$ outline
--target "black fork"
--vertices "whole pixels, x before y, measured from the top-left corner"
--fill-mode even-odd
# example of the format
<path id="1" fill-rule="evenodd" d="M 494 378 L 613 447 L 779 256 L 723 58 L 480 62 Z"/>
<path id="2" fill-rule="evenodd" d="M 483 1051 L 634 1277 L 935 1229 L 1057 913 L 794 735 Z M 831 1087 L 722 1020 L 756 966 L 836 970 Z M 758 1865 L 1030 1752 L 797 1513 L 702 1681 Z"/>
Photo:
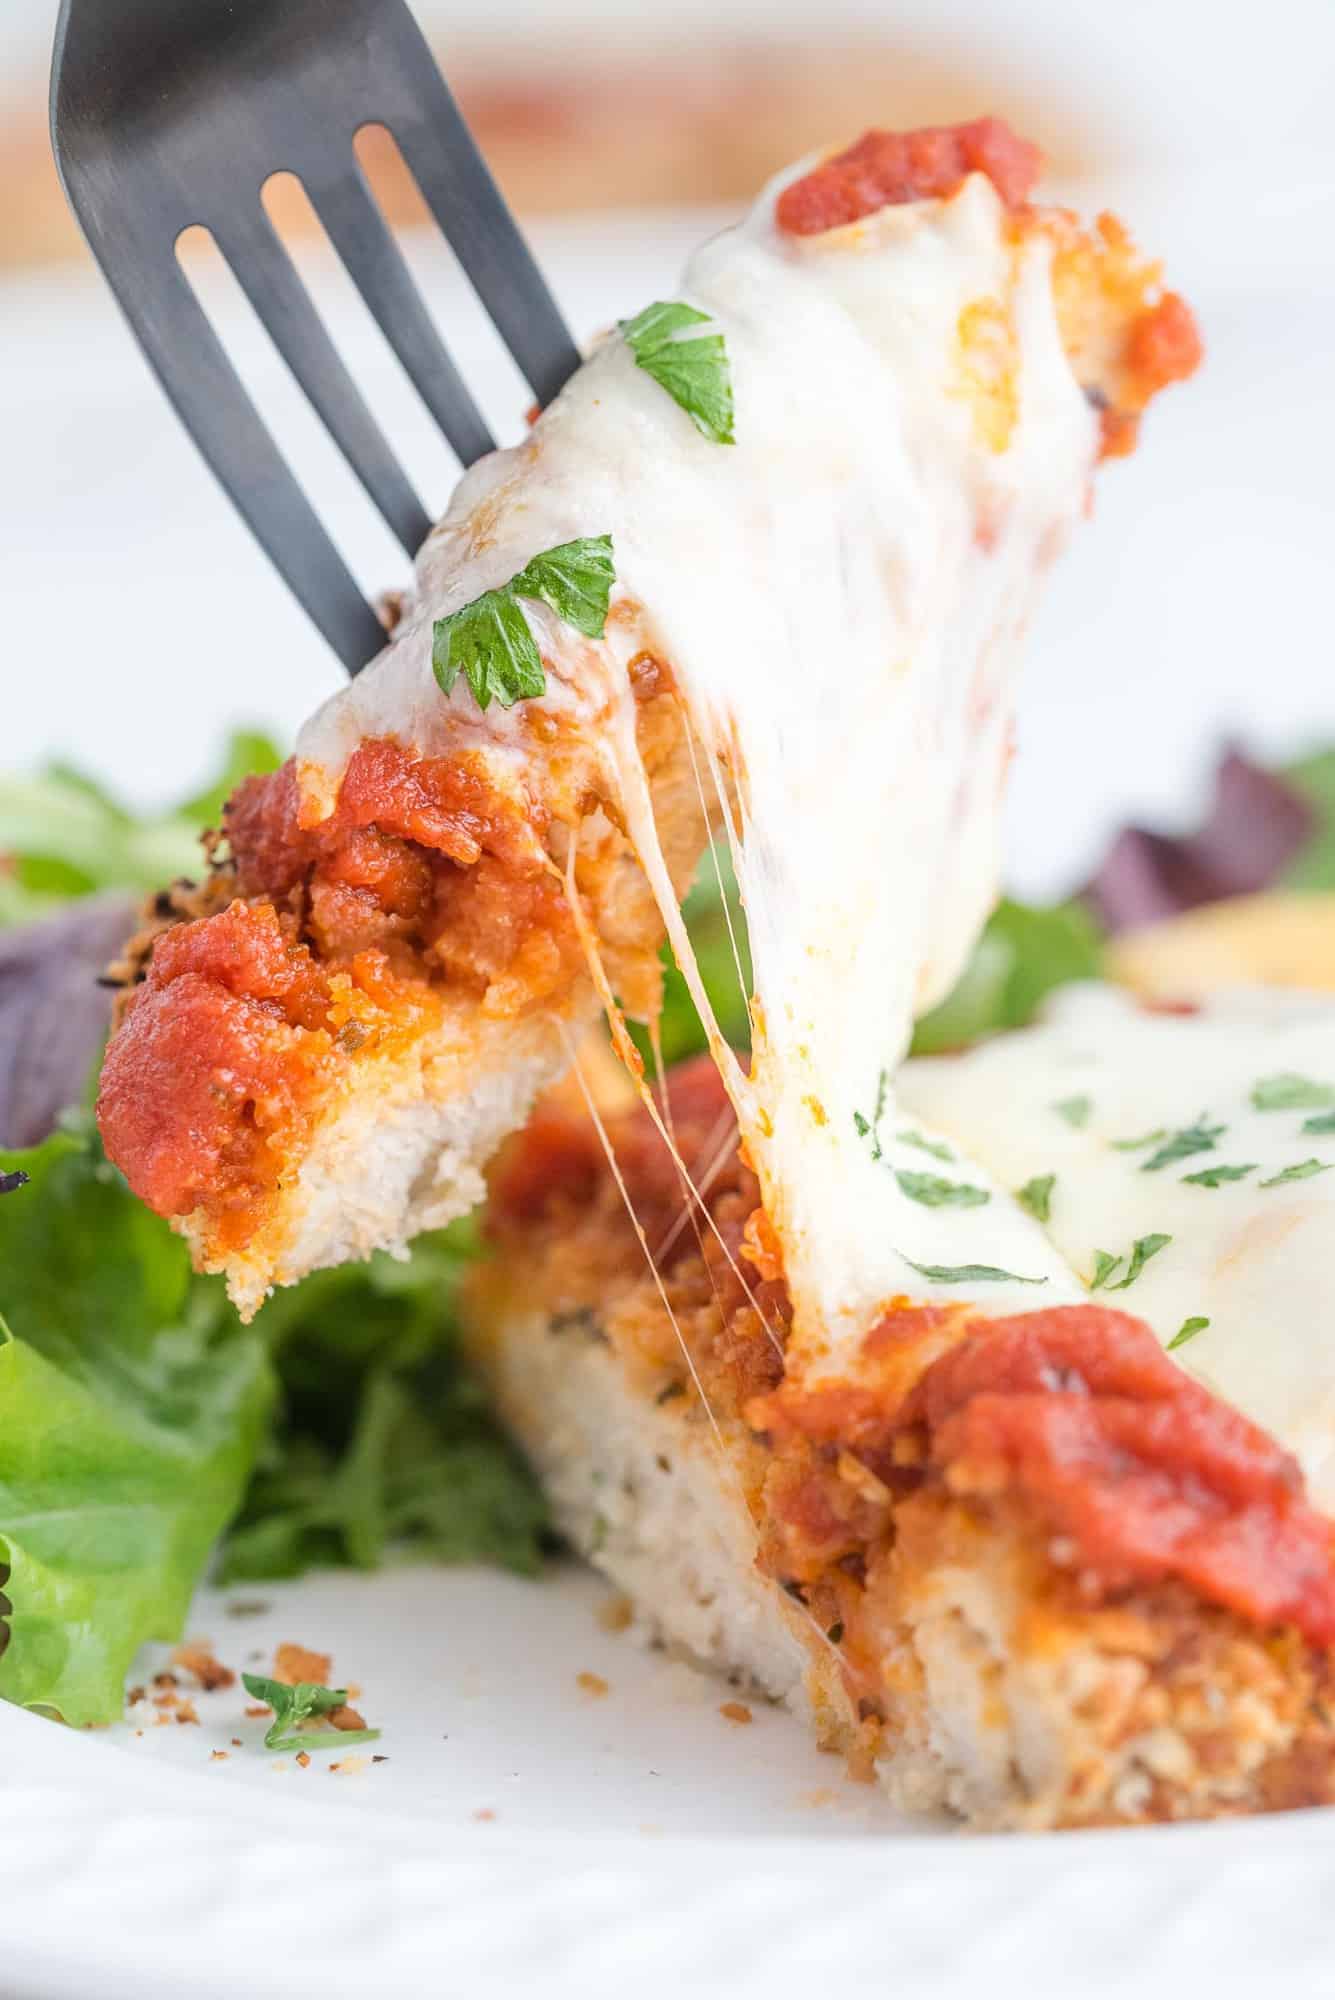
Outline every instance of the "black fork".
<path id="1" fill-rule="evenodd" d="M 342 361 L 261 202 L 262 186 L 278 170 L 296 174 L 353 281 L 452 448 L 466 466 L 493 447 L 487 425 L 449 356 L 353 151 L 354 139 L 367 124 L 388 127 L 440 226 L 540 405 L 550 400 L 579 363 L 574 343 L 404 0 L 62 0 L 53 56 L 51 111 L 53 146 L 64 189 L 94 254 L 171 402 L 235 505 L 349 673 L 355 673 L 384 645 L 384 631 L 268 432 L 181 269 L 174 246 L 187 227 L 207 228 L 311 404 L 397 538 L 413 554 L 428 531 L 429 517 Z"/>

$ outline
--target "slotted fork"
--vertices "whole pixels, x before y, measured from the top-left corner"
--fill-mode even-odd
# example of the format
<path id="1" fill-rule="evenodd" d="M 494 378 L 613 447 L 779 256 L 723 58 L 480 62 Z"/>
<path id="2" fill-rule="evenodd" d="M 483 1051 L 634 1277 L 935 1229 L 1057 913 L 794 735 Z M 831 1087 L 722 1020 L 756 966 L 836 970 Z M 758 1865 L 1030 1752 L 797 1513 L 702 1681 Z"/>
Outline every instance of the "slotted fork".
<path id="1" fill-rule="evenodd" d="M 99 265 L 170 400 L 221 484 L 321 633 L 353 675 L 384 645 L 383 629 L 275 444 L 179 265 L 176 241 L 193 224 L 208 229 L 278 350 L 380 513 L 411 555 L 428 532 L 429 517 L 340 357 L 260 199 L 269 176 L 284 169 L 298 176 L 334 248 L 448 442 L 465 466 L 494 447 L 485 422 L 444 345 L 352 148 L 367 124 L 388 127 L 431 210 L 540 405 L 549 401 L 579 363 L 574 342 L 404 0 L 62 0 L 54 47 L 51 89 L 51 137 L 64 189 Z"/>

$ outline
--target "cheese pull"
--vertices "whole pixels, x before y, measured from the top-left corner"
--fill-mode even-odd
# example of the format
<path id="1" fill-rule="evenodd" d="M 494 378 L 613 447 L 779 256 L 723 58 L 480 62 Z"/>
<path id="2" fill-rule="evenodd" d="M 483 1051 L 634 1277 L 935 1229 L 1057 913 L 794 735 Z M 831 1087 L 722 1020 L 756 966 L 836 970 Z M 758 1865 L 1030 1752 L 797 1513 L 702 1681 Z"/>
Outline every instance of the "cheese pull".
<path id="1" fill-rule="evenodd" d="M 309 721 L 285 770 L 240 788 L 193 922 L 142 940 L 139 983 L 109 1051 L 98 1112 L 109 1153 L 251 1313 L 271 1286 L 438 1225 L 477 1201 L 485 1163 L 606 1006 L 653 1019 L 665 933 L 707 1015 L 679 905 L 711 832 L 732 842 L 755 958 L 755 1056 L 749 1077 L 710 1030 L 788 1265 L 801 1338 L 838 1337 L 939 1259 L 930 1217 L 869 1154 L 855 1126 L 907 1045 L 912 1017 L 950 987 L 993 900 L 1015 672 L 1040 582 L 1087 506 L 1099 459 L 1128 449 L 1148 397 L 1196 364 L 1191 316 L 1110 217 L 1091 228 L 1030 200 L 1038 155 L 993 120 L 933 133 L 882 135 L 778 177 L 744 221 L 695 253 L 677 298 L 609 333 L 522 442 L 473 466 L 418 557 L 415 591 L 383 655 Z M 1039 1240 L 1012 1246 L 1020 1277 L 1042 1278 Z"/>

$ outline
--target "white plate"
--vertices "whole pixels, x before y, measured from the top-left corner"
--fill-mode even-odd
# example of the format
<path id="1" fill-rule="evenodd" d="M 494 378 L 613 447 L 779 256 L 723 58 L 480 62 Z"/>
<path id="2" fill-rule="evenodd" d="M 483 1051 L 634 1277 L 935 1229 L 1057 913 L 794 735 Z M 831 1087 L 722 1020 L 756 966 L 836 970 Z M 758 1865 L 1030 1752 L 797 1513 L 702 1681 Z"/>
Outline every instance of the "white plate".
<path id="1" fill-rule="evenodd" d="M 940 1994 L 1241 1994 L 1265 1980 L 1327 1989 L 1335 1929 L 1335 1814 L 1216 1828 L 1040 1839 L 962 1840 L 901 1820 L 814 1750 L 787 1716 L 757 1704 L 746 1728 L 719 1716 L 727 1692 L 601 1629 L 593 1579 L 562 1569 L 536 1586 L 477 1572 L 402 1571 L 202 1597 L 192 1623 L 233 1665 L 261 1665 L 282 1638 L 333 1653 L 335 1674 L 358 1683 L 387 1760 L 346 1776 L 274 1762 L 236 1692 L 197 1697 L 201 1725 L 77 1736 L 10 1709 L 0 1713 L 0 1989 L 44 2000 L 89 1996 L 517 1993 Z M 1068 884 L 1128 809 L 1183 820 L 1221 735 L 1234 730 L 1275 751 L 1335 733 L 1328 640 L 1335 329 L 1335 177 L 1272 194 L 1224 188 L 1211 179 L 1125 194 L 1124 207 L 1200 306 L 1213 353 L 1205 377 L 1152 414 L 1141 461 L 1108 471 L 1095 528 L 1072 550 L 1041 621 L 1022 721 L 1012 846 L 1018 883 L 1036 891 Z M 200 471 L 92 279 L 77 274 L 13 284 L 0 298 L 6 366 L 0 373 L 0 591 L 7 627 L 3 763 L 56 752 L 88 762 L 140 797 L 170 795 L 201 774 L 227 721 L 263 718 L 285 735 L 335 680 L 327 659 Z M 701 218 L 623 219 L 543 230 L 539 243 L 574 322 L 586 330 L 667 290 Z M 329 275 L 318 275 L 354 362 L 436 506 L 450 472 L 400 381 Z M 526 400 L 428 245 L 417 245 L 466 368 L 507 436 Z M 309 436 L 300 444 L 340 536 L 367 582 L 392 580 L 400 564 Z M 282 372 L 242 342 L 268 400 Z M 236 1596 L 266 1600 L 262 1616 L 231 1617 Z M 580 1690 L 581 1671 L 607 1679 L 602 1698 Z"/>
<path id="2" fill-rule="evenodd" d="M 282 1638 L 332 1650 L 335 1673 L 357 1681 L 387 1762 L 333 1775 L 333 1753 L 315 1753 L 307 1770 L 262 1751 L 263 1721 L 246 1718 L 240 1690 L 195 1696 L 201 1725 L 76 1735 L 12 1710 L 0 1717 L 0 1864 L 4 1903 L 2 1992 L 45 2000 L 234 2000 L 537 1993 L 575 2000 L 626 1994 L 969 1996 L 1023 1993 L 1032 2000 L 1254 1991 L 1259 1971 L 1307 1993 L 1335 1940 L 1335 1814 L 1224 1827 L 1031 1838 L 965 1838 L 896 1820 L 872 1791 L 847 1781 L 784 1714 L 755 1703 L 749 1727 L 718 1715 L 730 1691 L 604 1631 L 595 1618 L 600 1586 L 573 1568 L 534 1585 L 479 1572 L 395 1571 L 369 1580 L 326 1575 L 283 1588 L 202 1596 L 194 1623 L 228 1662 L 259 1667 Z M 263 1596 L 269 1611 L 237 1619 L 224 1607 Z M 580 1671 L 607 1679 L 604 1697 L 579 1688 Z"/>

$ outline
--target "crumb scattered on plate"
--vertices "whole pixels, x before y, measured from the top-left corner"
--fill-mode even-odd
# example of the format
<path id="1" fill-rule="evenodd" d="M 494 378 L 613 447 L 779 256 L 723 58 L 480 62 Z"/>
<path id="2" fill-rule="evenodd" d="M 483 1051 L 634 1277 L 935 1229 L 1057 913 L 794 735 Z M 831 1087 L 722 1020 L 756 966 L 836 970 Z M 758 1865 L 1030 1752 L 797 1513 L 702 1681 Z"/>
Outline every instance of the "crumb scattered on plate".
<path id="1" fill-rule="evenodd" d="M 172 1656 L 172 1664 L 190 1673 L 206 1693 L 233 1686 L 236 1680 L 235 1672 L 216 1658 L 210 1641 L 202 1639 L 188 1641 L 177 1647 Z"/>
<path id="2" fill-rule="evenodd" d="M 282 1642 L 275 1650 L 272 1679 L 294 1686 L 302 1682 L 330 1686 L 332 1655 L 317 1652 L 291 1642 Z"/>
<path id="3" fill-rule="evenodd" d="M 620 1632 L 628 1629 L 633 1621 L 633 1607 L 631 1599 L 624 1593 L 615 1593 L 602 1600 L 597 1609 L 597 1622 L 605 1631 Z"/>

